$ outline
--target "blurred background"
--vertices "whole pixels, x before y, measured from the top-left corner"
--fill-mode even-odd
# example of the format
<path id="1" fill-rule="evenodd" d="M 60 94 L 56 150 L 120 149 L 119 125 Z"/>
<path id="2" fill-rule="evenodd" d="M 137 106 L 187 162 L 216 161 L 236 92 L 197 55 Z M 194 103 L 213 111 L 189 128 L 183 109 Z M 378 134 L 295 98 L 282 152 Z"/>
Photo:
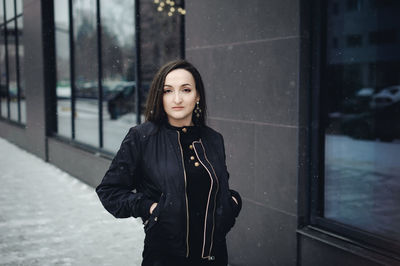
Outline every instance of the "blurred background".
<path id="1" fill-rule="evenodd" d="M 145 101 L 152 78 L 160 66 L 173 59 L 185 58 L 198 67 L 204 80 L 207 94 L 209 125 L 224 134 L 228 168 L 231 174 L 230 185 L 243 195 L 243 210 L 228 238 L 230 265 L 400 265 L 400 66 L 400 2 L 395 0 L 297 0 L 248 1 L 176 0 L 0 0 L 0 136 L 68 173 L 93 188 L 100 182 L 123 138 L 131 127 L 144 122 Z M 12 182 L 3 174 L 2 183 L 9 184 L 12 192 Z M 0 214 L 0 220 L 7 227 L 7 214 Z M 7 151 L 0 149 L 0 153 L 6 156 Z M 0 254 L 8 251 L 0 247 Z"/>

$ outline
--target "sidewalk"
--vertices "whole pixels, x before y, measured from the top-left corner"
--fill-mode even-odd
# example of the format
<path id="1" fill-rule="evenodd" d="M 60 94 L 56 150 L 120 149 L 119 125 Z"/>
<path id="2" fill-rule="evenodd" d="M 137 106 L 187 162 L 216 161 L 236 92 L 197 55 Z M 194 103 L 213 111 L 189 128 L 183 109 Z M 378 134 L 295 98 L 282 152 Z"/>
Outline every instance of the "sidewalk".
<path id="1" fill-rule="evenodd" d="M 104 210 L 93 188 L 83 183 L 52 165 L 0 138 L 0 265 L 114 265 L 140 265 L 144 234 L 141 221 L 132 218 L 126 219 L 117 219 Z"/>

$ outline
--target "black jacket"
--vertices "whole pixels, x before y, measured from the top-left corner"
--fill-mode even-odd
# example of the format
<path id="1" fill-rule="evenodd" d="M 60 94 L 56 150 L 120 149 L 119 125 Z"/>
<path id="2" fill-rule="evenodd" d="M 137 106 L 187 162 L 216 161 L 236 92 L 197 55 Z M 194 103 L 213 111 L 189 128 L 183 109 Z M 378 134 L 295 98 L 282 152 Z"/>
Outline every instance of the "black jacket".
<path id="1" fill-rule="evenodd" d="M 145 225 L 146 238 L 145 243 L 148 247 L 157 249 L 172 255 L 181 256 L 187 256 L 189 252 L 188 232 L 189 218 L 186 190 L 186 175 L 180 138 L 180 132 L 162 125 L 158 126 L 151 122 L 146 122 L 129 130 L 101 183 L 96 189 L 98 195 L 105 209 L 118 218 L 132 217 L 141 217 Z M 220 242 L 225 243 L 225 236 L 234 224 L 235 220 L 241 210 L 241 200 L 238 193 L 229 189 L 228 181 L 229 177 L 226 166 L 224 144 L 222 135 L 208 127 L 201 127 L 200 141 L 193 142 L 193 147 L 200 162 L 204 165 L 212 179 L 207 211 L 205 219 L 204 258 L 213 258 L 212 247 Z M 154 201 L 159 203 L 151 215 L 149 213 L 150 206 Z M 232 200 L 231 195 L 239 200 L 239 206 Z"/>

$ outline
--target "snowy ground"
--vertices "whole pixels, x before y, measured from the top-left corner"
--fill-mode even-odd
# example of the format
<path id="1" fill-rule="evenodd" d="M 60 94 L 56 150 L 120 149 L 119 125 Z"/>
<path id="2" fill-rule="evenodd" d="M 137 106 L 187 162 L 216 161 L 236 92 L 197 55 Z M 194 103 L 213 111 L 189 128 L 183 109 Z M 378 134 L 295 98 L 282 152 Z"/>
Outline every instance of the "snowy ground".
<path id="1" fill-rule="evenodd" d="M 95 193 L 94 189 L 55 167 L 28 153 L 0 138 L 0 230 L 0 265 L 129 265 L 140 265 L 144 236 L 141 221 L 133 219 L 116 219 L 104 210 Z"/>

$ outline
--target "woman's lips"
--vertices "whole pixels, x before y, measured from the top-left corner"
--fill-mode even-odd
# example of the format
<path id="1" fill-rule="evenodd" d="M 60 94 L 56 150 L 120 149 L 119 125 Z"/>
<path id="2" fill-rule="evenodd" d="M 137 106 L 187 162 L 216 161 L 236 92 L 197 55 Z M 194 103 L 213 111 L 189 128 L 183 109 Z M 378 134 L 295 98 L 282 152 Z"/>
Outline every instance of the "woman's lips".
<path id="1" fill-rule="evenodd" d="M 180 110 L 184 108 L 185 107 L 172 107 L 172 109 L 176 110 Z"/>

